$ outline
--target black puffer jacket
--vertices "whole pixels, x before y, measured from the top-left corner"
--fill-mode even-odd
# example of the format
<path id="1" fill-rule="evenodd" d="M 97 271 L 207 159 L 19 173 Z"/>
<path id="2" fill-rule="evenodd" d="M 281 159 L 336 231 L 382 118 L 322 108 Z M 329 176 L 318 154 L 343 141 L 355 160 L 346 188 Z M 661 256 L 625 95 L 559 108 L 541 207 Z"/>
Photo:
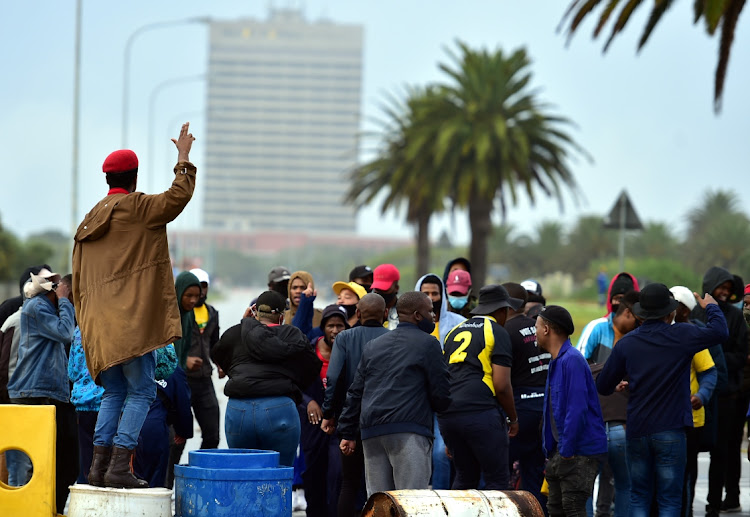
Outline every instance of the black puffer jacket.
<path id="1" fill-rule="evenodd" d="M 747 327 L 741 310 L 727 302 L 717 301 L 727 321 L 729 336 L 725 343 L 721 343 L 726 363 L 728 378 L 726 395 L 736 395 L 741 391 L 743 382 L 743 371 L 748 353 Z M 729 281 L 735 284 L 739 279 L 722 267 L 710 267 L 703 277 L 703 293 L 712 293 L 717 287 L 725 282 Z M 705 323 L 706 319 L 705 311 L 697 304 L 690 316 Z"/>
<path id="2" fill-rule="evenodd" d="M 319 374 L 322 363 L 313 350 L 304 334 L 297 328 L 289 325 L 277 326 L 267 326 L 252 318 L 244 318 L 240 324 L 232 327 L 226 331 L 211 352 L 211 359 L 226 372 L 229 378 L 224 390 L 226 396 L 234 398 L 251 398 L 281 396 L 288 396 L 298 404 L 302 399 L 301 390 L 306 389 Z"/>

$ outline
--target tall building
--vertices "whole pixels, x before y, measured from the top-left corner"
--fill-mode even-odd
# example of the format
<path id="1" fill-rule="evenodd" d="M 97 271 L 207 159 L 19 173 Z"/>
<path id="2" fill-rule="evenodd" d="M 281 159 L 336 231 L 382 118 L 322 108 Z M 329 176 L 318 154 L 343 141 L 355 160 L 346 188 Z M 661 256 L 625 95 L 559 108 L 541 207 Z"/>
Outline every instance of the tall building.
<path id="1" fill-rule="evenodd" d="M 342 202 L 348 186 L 347 174 L 357 161 L 361 98 L 362 54 L 363 30 L 361 26 L 308 21 L 296 10 L 274 9 L 266 22 L 250 19 L 212 23 L 210 33 L 205 190 L 202 225 L 209 230 L 240 232 L 286 231 L 351 233 L 355 232 L 355 210 Z"/>

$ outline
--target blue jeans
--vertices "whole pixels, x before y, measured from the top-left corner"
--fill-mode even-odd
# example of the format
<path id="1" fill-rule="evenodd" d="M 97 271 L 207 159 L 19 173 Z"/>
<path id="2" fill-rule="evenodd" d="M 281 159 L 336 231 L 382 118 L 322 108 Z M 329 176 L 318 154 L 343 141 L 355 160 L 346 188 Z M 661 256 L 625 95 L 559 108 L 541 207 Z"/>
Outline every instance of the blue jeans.
<path id="1" fill-rule="evenodd" d="M 627 462 L 626 445 L 626 438 L 625 427 L 620 424 L 612 426 L 607 425 L 608 453 L 608 462 L 612 472 L 614 480 L 615 492 L 615 504 L 614 517 L 627 517 L 629 507 L 631 488 L 631 484 L 629 467 Z"/>
<path id="2" fill-rule="evenodd" d="M 655 488 L 660 517 L 680 516 L 683 485 L 686 462 L 686 437 L 683 429 L 655 433 L 639 438 L 627 439 L 627 456 L 630 469 L 631 483 L 630 515 L 636 517 L 649 517 L 653 492 Z"/>
<path id="3" fill-rule="evenodd" d="M 105 390 L 103 394 L 94 435 L 94 446 L 115 446 L 131 450 L 136 447 L 140 432 L 151 405 L 156 396 L 155 369 L 155 352 L 151 352 L 100 372 L 100 380 Z"/>
<path id="4" fill-rule="evenodd" d="M 300 439 L 300 419 L 296 405 L 293 400 L 285 396 L 241 399 L 242 398 L 230 398 L 227 404 L 225 419 L 225 429 L 228 446 L 232 448 L 246 448 L 271 450 L 279 452 L 281 466 L 293 466 L 294 458 Z"/>
<path id="5" fill-rule="evenodd" d="M 431 485 L 433 490 L 446 490 L 450 489 L 451 482 L 450 481 L 451 465 L 446 453 L 444 440 L 440 432 L 437 417 L 437 413 L 434 416 L 434 439 L 432 453 L 432 481 Z"/>

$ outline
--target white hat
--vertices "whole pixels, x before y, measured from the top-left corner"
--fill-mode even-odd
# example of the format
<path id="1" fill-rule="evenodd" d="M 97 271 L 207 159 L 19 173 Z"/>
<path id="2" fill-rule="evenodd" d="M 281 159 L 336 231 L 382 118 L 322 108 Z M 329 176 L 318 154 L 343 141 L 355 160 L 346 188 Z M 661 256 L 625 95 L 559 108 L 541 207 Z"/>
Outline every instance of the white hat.
<path id="1" fill-rule="evenodd" d="M 670 288 L 670 291 L 676 300 L 686 306 L 689 310 L 693 310 L 697 303 L 692 291 L 686 287 L 682 286 L 675 286 Z"/>
<path id="2" fill-rule="evenodd" d="M 39 272 L 39 274 L 30 273 L 30 280 L 25 283 L 23 291 L 26 298 L 31 298 L 39 294 L 52 291 L 55 284 L 59 283 L 61 278 L 59 274 L 54 273 L 43 267 Z"/>
<path id="3" fill-rule="evenodd" d="M 195 268 L 188 271 L 197 277 L 200 283 L 201 283 L 205 282 L 206 284 L 210 284 L 209 280 L 209 276 L 207 272 L 202 269 L 198 268 Z"/>

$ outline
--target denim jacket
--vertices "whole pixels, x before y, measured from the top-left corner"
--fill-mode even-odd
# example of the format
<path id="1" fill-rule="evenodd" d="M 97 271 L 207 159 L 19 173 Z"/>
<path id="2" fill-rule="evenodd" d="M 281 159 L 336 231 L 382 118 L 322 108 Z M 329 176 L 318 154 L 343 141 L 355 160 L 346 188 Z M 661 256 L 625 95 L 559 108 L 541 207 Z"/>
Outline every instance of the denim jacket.
<path id="1" fill-rule="evenodd" d="M 58 299 L 58 310 L 43 293 L 24 301 L 21 316 L 21 339 L 19 347 L 17 366 L 8 384 L 8 391 L 11 398 L 47 397 L 64 402 L 69 402 L 69 385 L 67 373 L 67 357 L 65 347 L 71 343 L 75 327 L 75 320 L 73 304 L 65 298 Z"/>
<path id="2" fill-rule="evenodd" d="M 598 396 L 592 375 L 588 365 L 582 354 L 572 346 L 569 340 L 563 344 L 556 358 L 550 361 L 544 408 L 543 433 L 544 448 L 549 458 L 556 449 L 562 457 L 599 455 L 607 452 L 607 439 Z M 554 420 L 554 428 L 551 420 L 550 409 Z"/>

